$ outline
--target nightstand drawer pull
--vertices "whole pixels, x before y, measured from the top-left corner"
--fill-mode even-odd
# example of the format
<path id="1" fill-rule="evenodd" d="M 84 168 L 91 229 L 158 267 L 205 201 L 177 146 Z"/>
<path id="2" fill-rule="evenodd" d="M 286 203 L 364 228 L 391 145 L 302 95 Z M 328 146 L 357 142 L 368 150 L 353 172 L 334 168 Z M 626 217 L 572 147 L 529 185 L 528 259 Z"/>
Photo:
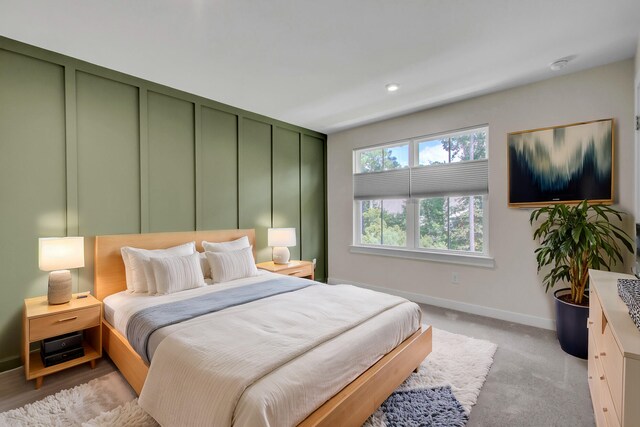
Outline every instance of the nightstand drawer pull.
<path id="1" fill-rule="evenodd" d="M 288 275 L 293 275 L 297 274 L 302 273 L 302 270 L 296 270 L 298 271 L 293 271 L 288 273 Z"/>
<path id="2" fill-rule="evenodd" d="M 57 320 L 58 323 L 74 320 L 78 318 L 78 316 L 72 316 L 74 317 L 70 317 L 62 319 Z"/>

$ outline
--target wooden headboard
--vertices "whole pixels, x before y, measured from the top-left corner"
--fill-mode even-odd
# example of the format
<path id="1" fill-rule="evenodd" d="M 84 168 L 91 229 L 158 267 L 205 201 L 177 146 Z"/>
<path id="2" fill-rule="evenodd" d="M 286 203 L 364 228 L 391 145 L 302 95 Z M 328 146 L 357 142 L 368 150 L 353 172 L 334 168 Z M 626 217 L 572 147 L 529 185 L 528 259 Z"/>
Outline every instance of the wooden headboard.
<path id="1" fill-rule="evenodd" d="M 96 236 L 95 241 L 94 268 L 94 285 L 95 297 L 101 301 L 108 296 L 126 289 L 125 269 L 121 254 L 121 247 L 126 246 L 147 249 L 163 249 L 195 240 L 197 251 L 204 251 L 201 244 L 203 240 L 213 242 L 222 242 L 234 240 L 247 235 L 253 248 L 254 259 L 256 255 L 255 234 L 255 229 L 233 229 L 231 230 L 195 231 L 136 234 Z"/>

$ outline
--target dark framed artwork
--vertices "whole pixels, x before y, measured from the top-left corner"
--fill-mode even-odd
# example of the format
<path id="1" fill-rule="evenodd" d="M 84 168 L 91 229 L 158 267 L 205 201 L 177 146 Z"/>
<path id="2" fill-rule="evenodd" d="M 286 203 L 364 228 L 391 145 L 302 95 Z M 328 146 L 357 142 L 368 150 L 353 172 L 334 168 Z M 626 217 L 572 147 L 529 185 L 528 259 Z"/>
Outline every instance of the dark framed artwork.
<path id="1" fill-rule="evenodd" d="M 527 207 L 544 206 L 556 203 L 577 203 L 586 199 L 592 202 L 607 204 L 613 203 L 614 119 L 604 119 L 595 121 L 509 133 L 507 142 L 508 150 L 508 207 Z"/>

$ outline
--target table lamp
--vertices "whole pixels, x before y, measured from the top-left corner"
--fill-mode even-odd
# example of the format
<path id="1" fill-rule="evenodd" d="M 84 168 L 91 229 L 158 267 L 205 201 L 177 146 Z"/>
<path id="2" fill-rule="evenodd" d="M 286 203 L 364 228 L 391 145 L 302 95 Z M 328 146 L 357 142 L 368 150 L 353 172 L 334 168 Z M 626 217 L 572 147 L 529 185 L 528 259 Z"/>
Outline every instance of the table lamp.
<path id="1" fill-rule="evenodd" d="M 72 293 L 72 283 L 70 269 L 84 267 L 84 237 L 62 237 L 60 238 L 39 238 L 39 268 L 43 271 L 49 271 L 48 292 L 48 302 L 50 305 L 67 303 L 71 299 Z"/>
<path id="2" fill-rule="evenodd" d="M 287 264 L 290 259 L 290 252 L 288 248 L 296 245 L 296 233 L 295 228 L 270 228 L 268 231 L 268 246 L 273 247 L 272 259 L 275 264 Z"/>

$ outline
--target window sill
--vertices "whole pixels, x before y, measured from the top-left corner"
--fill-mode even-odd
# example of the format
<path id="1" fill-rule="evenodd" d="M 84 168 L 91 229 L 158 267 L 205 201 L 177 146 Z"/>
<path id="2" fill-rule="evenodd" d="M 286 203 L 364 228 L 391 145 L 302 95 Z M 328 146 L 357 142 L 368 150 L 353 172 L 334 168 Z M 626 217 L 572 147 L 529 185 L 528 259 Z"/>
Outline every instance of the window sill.
<path id="1" fill-rule="evenodd" d="M 350 246 L 350 253 L 374 255 L 435 262 L 464 265 L 477 267 L 490 268 L 495 268 L 495 259 L 485 255 L 473 255 L 458 253 L 447 253 L 401 248 L 397 248 L 370 246 L 359 246 L 354 245 Z"/>

